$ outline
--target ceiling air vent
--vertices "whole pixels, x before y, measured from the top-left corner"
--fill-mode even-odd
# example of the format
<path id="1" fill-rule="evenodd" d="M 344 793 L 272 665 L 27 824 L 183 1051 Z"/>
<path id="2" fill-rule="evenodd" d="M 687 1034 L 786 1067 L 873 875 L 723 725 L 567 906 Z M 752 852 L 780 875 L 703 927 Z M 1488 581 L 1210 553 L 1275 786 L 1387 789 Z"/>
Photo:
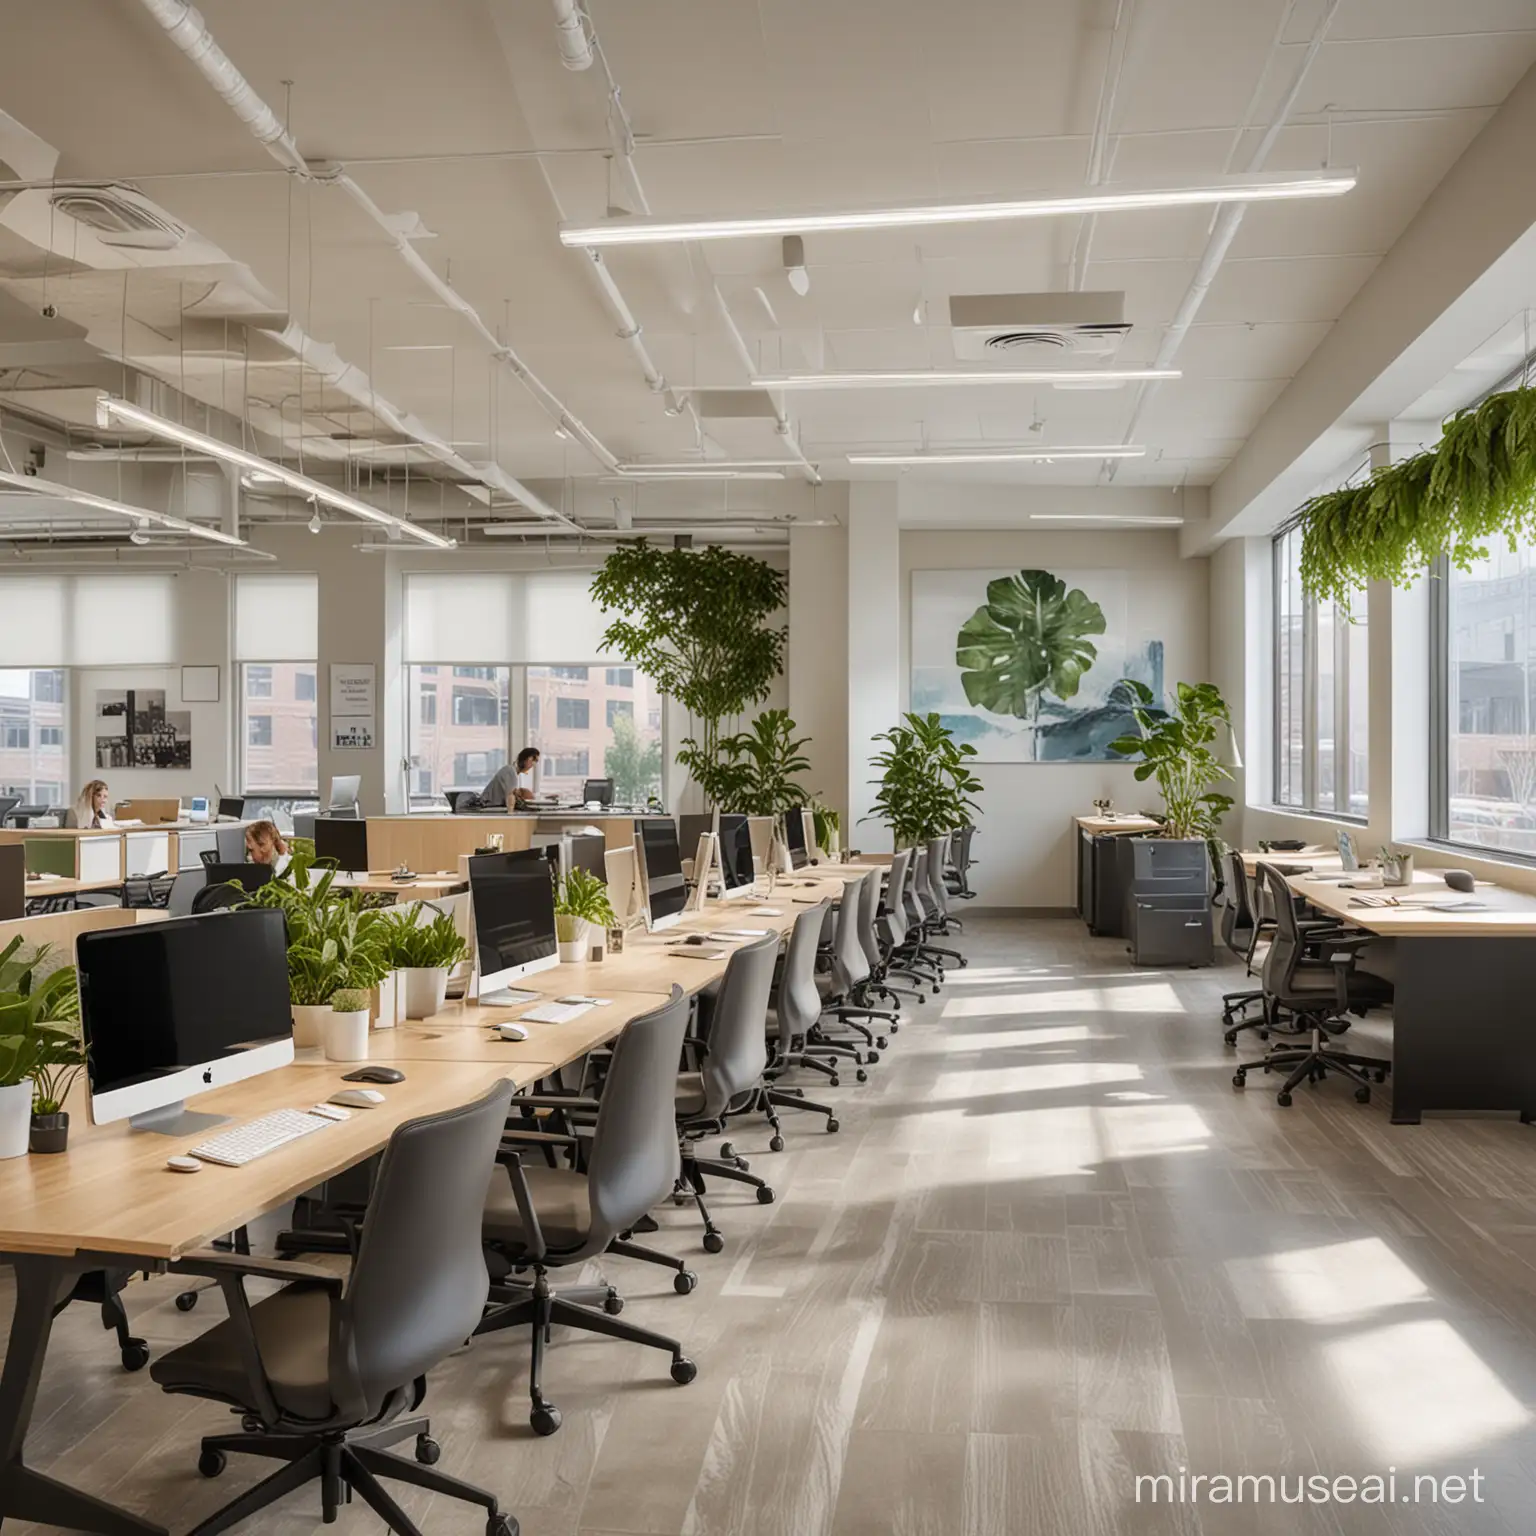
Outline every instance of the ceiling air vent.
<path id="1" fill-rule="evenodd" d="M 121 184 L 58 186 L 50 198 L 53 209 L 89 227 L 104 245 L 144 250 L 168 251 L 180 246 L 187 237 L 187 229 L 136 190 Z"/>
<path id="2" fill-rule="evenodd" d="M 1101 361 L 1113 358 L 1131 327 L 1124 319 L 1124 293 L 1067 293 L 998 295 L 957 295 L 950 298 L 950 316 L 956 358 L 968 360 L 1057 356 L 1074 361 Z"/>

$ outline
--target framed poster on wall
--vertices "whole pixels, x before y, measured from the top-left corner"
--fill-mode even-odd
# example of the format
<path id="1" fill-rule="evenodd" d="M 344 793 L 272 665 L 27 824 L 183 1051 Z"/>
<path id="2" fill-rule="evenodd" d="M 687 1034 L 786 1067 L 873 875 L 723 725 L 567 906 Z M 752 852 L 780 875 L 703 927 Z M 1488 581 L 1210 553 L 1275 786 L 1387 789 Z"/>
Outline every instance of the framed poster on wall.
<path id="1" fill-rule="evenodd" d="M 332 750 L 371 750 L 375 743 L 376 697 L 376 669 L 373 663 L 332 663 L 330 667 L 330 733 Z"/>

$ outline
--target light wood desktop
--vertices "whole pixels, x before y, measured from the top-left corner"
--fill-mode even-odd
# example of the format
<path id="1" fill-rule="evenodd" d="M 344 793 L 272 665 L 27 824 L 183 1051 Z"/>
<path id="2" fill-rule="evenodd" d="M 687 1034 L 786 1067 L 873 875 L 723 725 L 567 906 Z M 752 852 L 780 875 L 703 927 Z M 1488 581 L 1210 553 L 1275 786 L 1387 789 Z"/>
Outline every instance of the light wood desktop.
<path id="1" fill-rule="evenodd" d="M 1132 813 L 1107 816 L 1078 816 L 1074 818 L 1076 825 L 1090 836 L 1099 836 L 1120 834 L 1143 833 L 1160 830 L 1162 824 L 1151 818 Z"/>
<path id="2" fill-rule="evenodd" d="M 162 909 L 127 909 L 120 907 L 90 907 L 81 909 L 41 915 L 0 923 L 0 950 L 16 937 L 21 936 L 27 945 L 48 944 L 67 951 L 72 957 L 75 938 L 84 932 L 165 920 L 166 914 Z"/>
<path id="3" fill-rule="evenodd" d="M 335 885 L 368 894 L 390 894 L 403 901 L 422 900 L 462 893 L 468 889 L 467 879 L 457 873 L 443 872 L 419 873 L 405 881 L 396 880 L 388 870 L 354 874 L 338 873 Z"/>
<path id="4" fill-rule="evenodd" d="M 629 1023 L 663 1004 L 667 993 L 604 991 L 590 993 L 607 1001 L 566 1024 L 522 1023 L 529 1037 L 524 1041 L 507 1040 L 493 1032 L 494 1024 L 518 1020 L 537 1003 L 498 1008 L 463 1002 L 450 1003 L 430 1019 L 407 1021 L 393 1028 L 371 1032 L 369 1061 L 397 1065 L 415 1061 L 457 1060 L 514 1061 L 521 1072 L 531 1065 L 544 1065 L 540 1077 L 613 1041 Z"/>

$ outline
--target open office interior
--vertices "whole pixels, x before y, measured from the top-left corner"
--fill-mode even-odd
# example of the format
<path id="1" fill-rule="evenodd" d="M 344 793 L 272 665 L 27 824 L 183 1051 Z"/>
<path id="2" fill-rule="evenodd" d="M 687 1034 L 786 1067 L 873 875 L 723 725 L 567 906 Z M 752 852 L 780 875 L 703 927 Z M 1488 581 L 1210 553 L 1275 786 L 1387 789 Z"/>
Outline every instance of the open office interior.
<path id="1" fill-rule="evenodd" d="M 1536 1498 L 1536 477 L 1536 4 L 1521 0 L 453 0 L 51 0 L 0 15 L 0 1525 L 23 1532 L 379 1531 L 538 1536 L 1515 1533 Z"/>

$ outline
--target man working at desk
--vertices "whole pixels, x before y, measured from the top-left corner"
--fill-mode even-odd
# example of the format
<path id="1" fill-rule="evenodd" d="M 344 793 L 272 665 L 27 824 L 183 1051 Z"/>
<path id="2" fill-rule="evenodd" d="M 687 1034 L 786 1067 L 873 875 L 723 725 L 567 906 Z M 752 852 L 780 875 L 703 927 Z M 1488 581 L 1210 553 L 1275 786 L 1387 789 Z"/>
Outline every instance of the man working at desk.
<path id="1" fill-rule="evenodd" d="M 538 748 L 526 747 L 517 755 L 515 768 L 509 765 L 498 770 L 479 797 L 482 805 L 488 807 L 505 806 L 509 808 L 533 802 L 535 770 L 541 756 Z"/>

